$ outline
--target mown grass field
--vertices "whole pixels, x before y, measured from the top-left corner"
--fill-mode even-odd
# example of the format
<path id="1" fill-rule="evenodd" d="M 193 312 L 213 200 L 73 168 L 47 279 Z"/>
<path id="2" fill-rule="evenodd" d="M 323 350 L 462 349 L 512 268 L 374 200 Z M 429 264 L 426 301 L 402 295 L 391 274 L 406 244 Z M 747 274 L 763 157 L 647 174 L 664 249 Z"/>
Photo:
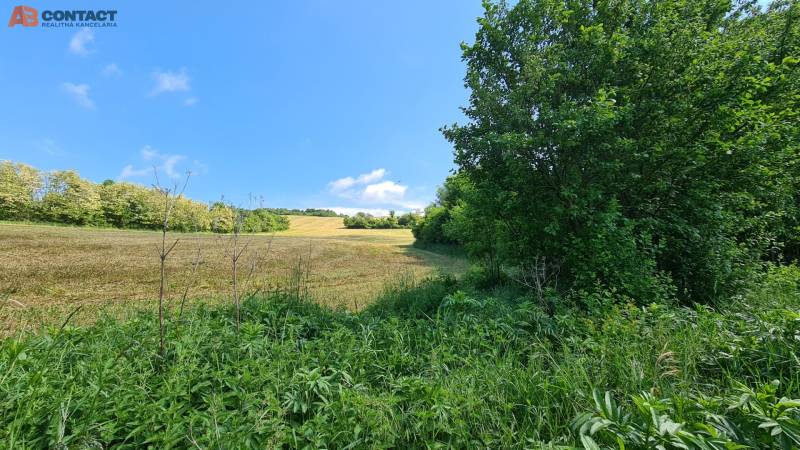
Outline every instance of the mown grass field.
<path id="1" fill-rule="evenodd" d="M 1 335 L 37 326 L 42 322 L 53 323 L 62 321 L 75 308 L 83 306 L 73 318 L 76 323 L 90 322 L 104 311 L 116 315 L 123 314 L 133 307 L 152 307 L 157 299 L 159 278 L 156 244 L 161 236 L 158 232 L 68 227 L 28 224 L 0 223 L 0 316 L 2 323 Z M 460 273 L 467 265 L 462 259 L 412 248 L 413 238 L 409 230 L 352 230 L 343 228 L 341 218 L 292 216 L 290 230 L 272 235 L 242 235 L 240 242 L 248 247 L 239 263 L 238 281 L 244 294 L 274 290 L 297 284 L 298 264 L 302 277 L 301 284 L 322 304 L 354 310 L 361 309 L 379 293 L 388 282 L 403 276 L 422 277 L 433 272 Z M 170 233 L 168 238 L 181 240 L 168 260 L 168 296 L 175 307 L 186 293 L 187 302 L 197 299 L 214 301 L 229 298 L 232 281 L 229 254 L 230 237 L 223 235 Z"/>

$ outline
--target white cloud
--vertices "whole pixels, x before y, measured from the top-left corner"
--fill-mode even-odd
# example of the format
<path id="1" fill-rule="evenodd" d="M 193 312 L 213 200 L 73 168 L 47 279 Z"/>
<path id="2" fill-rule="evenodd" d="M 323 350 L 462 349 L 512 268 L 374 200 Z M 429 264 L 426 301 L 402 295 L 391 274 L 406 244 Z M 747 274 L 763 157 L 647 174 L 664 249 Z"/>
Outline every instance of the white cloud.
<path id="1" fill-rule="evenodd" d="M 110 76 L 117 77 L 122 76 L 122 70 L 118 67 L 116 63 L 110 63 L 105 66 L 101 72 L 103 76 L 105 76 L 112 77 Z"/>
<path id="2" fill-rule="evenodd" d="M 88 109 L 95 109 L 95 104 L 89 97 L 90 86 L 87 84 L 75 84 L 67 82 L 61 83 L 62 90 L 72 97 L 75 102 L 82 107 Z"/>
<path id="3" fill-rule="evenodd" d="M 81 56 L 86 56 L 93 51 L 89 49 L 86 46 L 94 42 L 94 32 L 89 28 L 83 28 L 74 34 L 69 43 L 68 50 L 72 53 Z"/>
<path id="4" fill-rule="evenodd" d="M 192 106 L 196 104 L 198 101 L 199 100 L 195 97 L 190 97 L 184 100 L 184 105 L 188 106 Z"/>
<path id="5" fill-rule="evenodd" d="M 163 153 L 147 145 L 140 150 L 140 157 L 144 163 L 150 163 L 145 167 L 138 168 L 131 164 L 124 166 L 117 179 L 124 179 L 147 176 L 154 176 L 154 168 L 159 174 L 163 174 L 172 179 L 179 179 L 185 176 L 187 169 L 179 167 L 182 163 L 188 159 L 185 155 Z M 191 166 L 191 172 L 194 174 L 207 172 L 207 166 L 194 159 Z"/>
<path id="6" fill-rule="evenodd" d="M 349 176 L 347 177 L 335 180 L 329 183 L 329 188 L 332 193 L 341 193 L 347 189 L 355 185 L 355 179 Z"/>
<path id="7" fill-rule="evenodd" d="M 42 138 L 37 140 L 33 142 L 34 147 L 40 151 L 50 156 L 61 156 L 67 154 L 56 141 L 50 138 Z"/>
<path id="8" fill-rule="evenodd" d="M 125 179 L 144 176 L 154 173 L 152 168 L 135 169 L 134 166 L 129 164 L 124 167 L 117 179 Z"/>
<path id="9" fill-rule="evenodd" d="M 156 83 L 150 94 L 154 96 L 166 92 L 190 91 L 191 89 L 190 83 L 191 81 L 184 68 L 177 72 L 168 71 L 166 72 L 162 72 L 158 70 L 154 71 L 152 75 Z"/>
<path id="10" fill-rule="evenodd" d="M 192 161 L 192 174 L 195 175 L 200 175 L 207 174 L 209 170 L 208 169 L 208 165 L 201 162 L 196 159 Z"/>
<path id="11" fill-rule="evenodd" d="M 363 200 L 376 203 L 395 203 L 402 200 L 408 187 L 388 180 L 380 183 L 367 185 L 364 189 L 361 196 Z"/>
<path id="12" fill-rule="evenodd" d="M 332 181 L 328 185 L 329 193 L 341 198 L 366 205 L 391 207 L 395 206 L 408 209 L 419 209 L 423 207 L 424 203 L 406 199 L 408 186 L 389 180 L 382 180 L 388 172 L 383 167 L 357 177 L 349 176 Z"/>
<path id="13" fill-rule="evenodd" d="M 145 161 L 149 161 L 155 158 L 159 153 L 154 149 L 148 145 L 146 145 L 146 146 L 142 148 L 140 152 L 141 156 Z"/>
<path id="14" fill-rule="evenodd" d="M 386 175 L 386 170 L 382 168 L 378 168 L 367 174 L 362 174 L 355 180 L 359 183 L 368 183 L 382 179 Z"/>
<path id="15" fill-rule="evenodd" d="M 359 175 L 356 179 L 350 176 L 335 180 L 329 183 L 329 188 L 332 193 L 342 193 L 356 185 L 361 185 L 382 179 L 386 175 L 386 170 L 382 168 L 378 168 L 369 173 Z"/>

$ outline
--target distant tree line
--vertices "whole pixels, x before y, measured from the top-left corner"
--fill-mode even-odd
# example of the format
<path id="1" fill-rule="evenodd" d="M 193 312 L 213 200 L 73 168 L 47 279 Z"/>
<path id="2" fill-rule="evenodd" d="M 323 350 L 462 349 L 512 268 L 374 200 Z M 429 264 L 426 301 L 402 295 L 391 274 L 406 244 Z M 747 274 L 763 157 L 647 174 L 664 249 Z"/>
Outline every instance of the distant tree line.
<path id="1" fill-rule="evenodd" d="M 135 229 L 158 229 L 163 222 L 164 197 L 155 189 L 131 183 L 107 180 L 100 184 L 93 183 L 80 177 L 76 171 L 64 171 L 42 172 L 28 165 L 0 160 L 0 220 L 35 221 L 79 225 L 107 226 Z M 183 232 L 210 231 L 221 233 L 232 233 L 235 222 L 241 221 L 243 232 L 267 232 L 285 230 L 289 227 L 288 218 L 264 208 L 250 210 L 233 207 L 222 202 L 216 202 L 209 205 L 180 196 L 176 201 L 170 220 L 170 229 Z"/>
<path id="2" fill-rule="evenodd" d="M 345 227 L 353 229 L 392 229 L 411 228 L 421 219 L 418 214 L 411 212 L 404 214 L 398 216 L 394 211 L 390 211 L 389 215 L 385 217 L 378 217 L 362 212 L 360 212 L 353 216 L 345 216 L 344 221 Z"/>
<path id="3" fill-rule="evenodd" d="M 270 212 L 280 215 L 314 216 L 319 217 L 339 217 L 340 215 L 334 211 L 327 209 L 318 209 L 314 208 L 300 209 L 278 208 L 265 208 Z"/>

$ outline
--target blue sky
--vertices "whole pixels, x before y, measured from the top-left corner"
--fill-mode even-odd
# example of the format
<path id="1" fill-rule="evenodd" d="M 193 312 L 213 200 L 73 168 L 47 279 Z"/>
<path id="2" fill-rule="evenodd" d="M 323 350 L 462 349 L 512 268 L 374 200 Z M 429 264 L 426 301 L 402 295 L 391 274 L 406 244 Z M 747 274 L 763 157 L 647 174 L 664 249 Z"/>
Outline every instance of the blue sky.
<path id="1" fill-rule="evenodd" d="M 426 205 L 452 167 L 452 148 L 437 129 L 464 119 L 458 107 L 466 105 L 469 94 L 463 85 L 464 70 L 459 43 L 473 41 L 480 1 L 321 1 L 231 3 L 169 2 L 28 2 L 24 3 L 38 9 L 117 9 L 117 28 L 10 28 L 5 26 L 16 2 L 3 2 L 0 51 L 0 158 L 23 162 L 45 170 L 74 169 L 89 180 L 120 179 L 151 185 L 154 164 L 165 177 L 193 171 L 186 195 L 206 202 L 224 198 L 246 208 L 252 196 L 262 196 L 267 207 L 336 207 L 342 210 L 408 210 Z"/>

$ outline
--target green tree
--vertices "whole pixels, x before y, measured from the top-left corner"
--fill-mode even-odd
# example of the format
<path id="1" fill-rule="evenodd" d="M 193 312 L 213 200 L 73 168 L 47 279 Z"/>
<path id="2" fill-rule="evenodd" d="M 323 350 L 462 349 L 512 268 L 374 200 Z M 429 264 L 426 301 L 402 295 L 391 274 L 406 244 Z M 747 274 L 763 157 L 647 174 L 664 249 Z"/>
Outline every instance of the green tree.
<path id="1" fill-rule="evenodd" d="M 157 227 L 155 210 L 149 211 L 156 206 L 148 204 L 147 198 L 151 196 L 150 190 L 142 186 L 124 182 L 115 182 L 111 180 L 106 180 L 99 187 L 99 191 L 103 213 L 106 222 L 113 226 L 121 228 L 153 228 Z"/>
<path id="2" fill-rule="evenodd" d="M 30 220 L 35 218 L 36 208 L 36 198 L 42 186 L 42 179 L 40 173 L 34 168 L 23 164 L 6 161 L 0 161 L 0 219 L 9 220 Z"/>
<path id="3" fill-rule="evenodd" d="M 105 223 L 103 216 L 103 211 L 100 193 L 96 185 L 79 177 L 76 171 L 56 171 L 47 175 L 45 193 L 42 199 L 41 214 L 44 219 L 53 222 L 83 225 L 99 225 Z"/>
<path id="4" fill-rule="evenodd" d="M 271 212 L 265 208 L 259 208 L 244 212 L 244 218 L 242 228 L 244 232 L 254 233 L 279 231 L 288 229 L 289 224 L 288 219 L 284 216 L 280 216 Z"/>
<path id="5" fill-rule="evenodd" d="M 363 212 L 359 212 L 353 216 L 348 216 L 343 219 L 344 226 L 348 228 L 357 229 L 364 229 L 371 228 L 371 222 L 375 217 Z"/>
<path id="6" fill-rule="evenodd" d="M 217 233 L 229 233 L 233 231 L 234 227 L 235 211 L 223 202 L 216 202 L 211 205 L 209 213 L 211 218 L 211 230 Z"/>
<path id="7" fill-rule="evenodd" d="M 399 227 L 406 228 L 412 228 L 421 220 L 421 216 L 415 212 L 409 212 L 399 216 L 397 222 Z"/>
<path id="8" fill-rule="evenodd" d="M 185 232 L 210 231 L 213 219 L 208 207 L 206 204 L 190 200 L 183 196 L 177 197 L 170 221 L 170 228 L 176 231 Z"/>
<path id="9" fill-rule="evenodd" d="M 487 2 L 474 45 L 463 45 L 470 99 L 466 124 L 444 127 L 444 135 L 454 144 L 457 167 L 475 189 L 465 221 L 493 219 L 499 259 L 506 264 L 524 264 L 542 256 L 559 264 L 563 287 L 612 286 L 647 302 L 676 288 L 682 298 L 705 302 L 735 292 L 753 269 L 791 234 L 790 205 L 796 204 L 798 185 L 798 115 L 800 99 L 798 68 L 800 36 L 797 1 L 772 3 L 763 13 L 754 2 L 734 3 L 722 0 L 521 0 L 514 5 Z"/>

